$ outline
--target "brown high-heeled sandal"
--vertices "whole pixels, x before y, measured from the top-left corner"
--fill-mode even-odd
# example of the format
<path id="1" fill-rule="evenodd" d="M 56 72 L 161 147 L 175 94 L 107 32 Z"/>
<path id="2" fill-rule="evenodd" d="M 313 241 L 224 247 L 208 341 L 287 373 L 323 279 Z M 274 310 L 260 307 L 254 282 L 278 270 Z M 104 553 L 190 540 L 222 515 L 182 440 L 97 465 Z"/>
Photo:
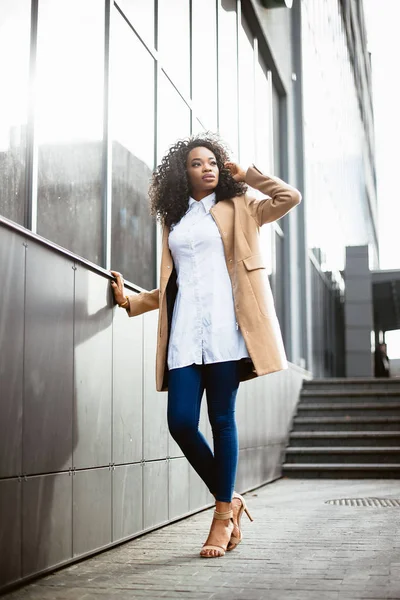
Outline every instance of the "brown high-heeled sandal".
<path id="1" fill-rule="evenodd" d="M 254 521 L 248 509 L 245 499 L 241 495 L 234 491 L 233 498 L 241 499 L 241 506 L 237 518 L 237 526 L 239 530 L 239 537 L 232 535 L 226 550 L 229 551 L 233 550 L 242 540 L 243 536 L 242 532 L 240 528 L 240 523 L 243 512 L 245 512 L 251 522 Z"/>
<path id="2" fill-rule="evenodd" d="M 215 556 L 213 555 L 201 554 L 200 552 L 200 556 L 204 558 L 215 558 L 224 556 L 228 545 L 230 542 L 225 546 L 214 545 L 204 544 L 201 550 L 215 550 L 220 553 Z M 215 510 L 213 515 L 214 519 L 219 520 L 226 520 L 230 519 L 233 525 L 233 511 L 231 510 L 224 512 L 219 512 Z M 230 540 L 232 539 L 231 536 Z"/>

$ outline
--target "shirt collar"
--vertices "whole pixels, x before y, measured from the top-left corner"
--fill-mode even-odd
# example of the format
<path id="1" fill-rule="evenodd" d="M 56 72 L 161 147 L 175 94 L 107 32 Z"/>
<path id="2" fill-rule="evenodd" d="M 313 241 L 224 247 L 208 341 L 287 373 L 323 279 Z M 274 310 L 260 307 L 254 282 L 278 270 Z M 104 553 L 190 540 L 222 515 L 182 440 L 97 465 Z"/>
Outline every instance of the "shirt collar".
<path id="1" fill-rule="evenodd" d="M 191 197 L 189 197 L 189 211 L 193 206 L 195 204 L 201 203 L 203 206 L 206 213 L 209 213 L 211 208 L 215 205 L 216 201 L 216 197 L 215 192 L 212 192 L 211 194 L 205 197 L 201 200 L 197 201 Z"/>

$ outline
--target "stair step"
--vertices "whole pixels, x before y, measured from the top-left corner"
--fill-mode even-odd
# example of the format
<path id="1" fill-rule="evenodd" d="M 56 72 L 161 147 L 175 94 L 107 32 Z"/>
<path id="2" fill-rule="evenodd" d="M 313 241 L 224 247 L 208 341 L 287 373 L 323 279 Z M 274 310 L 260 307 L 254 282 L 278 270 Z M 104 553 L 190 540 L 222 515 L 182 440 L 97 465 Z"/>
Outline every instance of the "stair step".
<path id="1" fill-rule="evenodd" d="M 395 431 L 400 430 L 400 416 L 383 416 L 385 417 L 373 416 L 369 417 L 365 416 L 349 416 L 323 417 L 319 416 L 315 417 L 301 417 L 295 416 L 293 420 L 293 431 L 369 431 L 367 430 L 376 431 Z"/>
<path id="2" fill-rule="evenodd" d="M 348 402 L 333 403 L 329 402 L 303 402 L 299 404 L 299 407 L 303 409 L 315 409 L 317 408 L 333 410 L 350 409 L 355 408 L 358 410 L 362 409 L 377 408 L 385 410 L 391 410 L 396 409 L 400 411 L 400 402 L 391 401 L 393 402 L 364 402 L 360 403 Z"/>
<path id="3" fill-rule="evenodd" d="M 334 378 L 330 379 L 319 379 L 305 380 L 303 384 L 303 389 L 308 390 L 326 390 L 330 391 L 335 390 L 340 391 L 353 390 L 351 391 L 362 390 L 395 390 L 400 388 L 400 378 Z"/>
<path id="4" fill-rule="evenodd" d="M 288 463 L 284 463 L 282 472 L 283 476 L 291 477 L 312 478 L 369 478 L 400 478 L 400 463 L 395 463 L 378 464 L 350 463 L 345 464 L 341 463 L 322 464 L 314 463 L 300 463 L 294 464 Z"/>
<path id="5" fill-rule="evenodd" d="M 382 414 L 391 412 L 393 416 L 400 416 L 400 402 L 384 402 L 380 403 L 374 402 L 336 402 L 332 403 L 328 402 L 300 402 L 297 407 L 297 413 L 300 417 L 304 412 L 308 416 L 326 416 L 326 413 L 332 413 L 331 416 L 356 416 L 363 412 L 368 413 L 368 416 L 391 416 Z"/>
<path id="6" fill-rule="evenodd" d="M 328 399 L 330 403 L 339 402 L 386 402 L 400 402 L 400 387 L 396 390 L 353 390 L 349 389 L 338 391 L 340 390 L 316 390 L 302 389 L 300 397 L 300 401 L 313 402 L 326 402 Z"/>
<path id="7" fill-rule="evenodd" d="M 289 439 L 290 444 L 294 446 L 306 447 L 315 446 L 326 446 L 330 447 L 343 446 L 368 446 L 372 447 L 379 446 L 400 446 L 400 431 L 349 431 L 345 432 L 341 431 L 303 431 L 299 432 L 291 432 Z"/>
<path id="8" fill-rule="evenodd" d="M 286 461 L 288 464 L 299 463 L 311 463 L 328 464 L 341 462 L 344 464 L 357 462 L 361 462 L 366 464 L 379 462 L 381 464 L 395 463 L 400 462 L 400 447 L 339 447 L 319 447 L 314 446 L 310 447 L 288 447 L 286 450 Z"/>

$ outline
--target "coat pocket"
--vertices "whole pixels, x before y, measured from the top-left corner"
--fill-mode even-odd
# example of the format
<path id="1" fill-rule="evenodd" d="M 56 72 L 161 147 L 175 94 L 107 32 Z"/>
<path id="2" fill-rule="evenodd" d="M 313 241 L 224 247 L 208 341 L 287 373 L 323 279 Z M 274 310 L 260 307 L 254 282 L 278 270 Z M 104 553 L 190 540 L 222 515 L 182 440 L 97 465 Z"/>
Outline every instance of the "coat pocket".
<path id="1" fill-rule="evenodd" d="M 273 308 L 273 301 L 268 279 L 265 264 L 263 258 L 260 254 L 256 254 L 243 259 L 243 263 L 245 268 L 248 284 L 253 297 L 261 314 L 268 317 L 274 309 Z"/>
<path id="2" fill-rule="evenodd" d="M 256 254 L 243 259 L 243 262 L 247 270 L 248 271 L 252 271 L 258 269 L 265 269 L 265 265 L 262 257 L 260 254 Z"/>

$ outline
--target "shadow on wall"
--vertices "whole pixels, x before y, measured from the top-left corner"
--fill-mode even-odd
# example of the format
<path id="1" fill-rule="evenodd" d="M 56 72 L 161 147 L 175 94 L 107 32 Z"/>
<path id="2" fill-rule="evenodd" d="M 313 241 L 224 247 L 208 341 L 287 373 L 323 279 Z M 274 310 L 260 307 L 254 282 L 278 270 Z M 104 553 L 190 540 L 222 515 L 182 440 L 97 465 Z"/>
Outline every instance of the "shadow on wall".
<path id="1" fill-rule="evenodd" d="M 0 341 L 2 350 L 0 372 L 2 415 L 0 426 L 0 501 L 2 520 L 0 535 L 1 586 L 64 561 L 89 549 L 90 539 L 83 539 L 88 530 L 80 522 L 88 517 L 78 501 L 86 486 L 90 485 L 94 467 L 103 467 L 110 481 L 109 466 L 111 453 L 112 309 L 112 299 L 108 281 L 30 239 L 2 227 L 0 231 L 1 261 L 0 270 L 5 291 L 0 311 Z M 100 530 L 107 526 L 99 522 Z"/>
<path id="2" fill-rule="evenodd" d="M 113 423 L 112 404 L 113 370 L 113 300 L 109 280 L 62 253 L 50 249 L 34 239 L 0 224 L 0 273 L 2 284 L 2 299 L 0 305 L 0 396 L 1 404 L 0 433 L 0 587 L 106 545 L 122 536 L 119 529 L 126 535 L 142 529 L 142 521 L 129 520 L 129 528 L 119 526 L 122 516 L 112 517 L 112 429 L 119 434 L 121 427 Z M 100 171 L 94 167 L 99 161 L 101 147 L 98 143 L 40 147 L 41 165 L 45 167 L 39 174 L 38 188 L 41 234 L 90 259 L 90 251 L 99 256 Z M 147 192 L 151 170 L 119 143 L 113 145 L 113 266 L 145 287 L 152 287 L 154 282 L 155 228 L 148 209 Z M 124 454 L 124 462 L 140 462 L 142 458 L 141 416 L 138 423 L 129 423 L 129 449 L 119 452 L 123 440 L 115 440 L 118 456 Z M 119 411 L 128 411 L 126 395 L 132 412 L 132 387 L 127 391 L 119 388 Z M 122 377 L 123 385 L 134 377 L 133 390 L 141 386 L 141 369 L 132 366 L 129 359 L 130 377 Z M 118 473 L 114 485 L 122 485 L 123 473 Z M 18 216 L 7 212 L 7 204 L 0 203 L 8 218 Z M 126 354 L 128 341 L 122 342 Z"/>

